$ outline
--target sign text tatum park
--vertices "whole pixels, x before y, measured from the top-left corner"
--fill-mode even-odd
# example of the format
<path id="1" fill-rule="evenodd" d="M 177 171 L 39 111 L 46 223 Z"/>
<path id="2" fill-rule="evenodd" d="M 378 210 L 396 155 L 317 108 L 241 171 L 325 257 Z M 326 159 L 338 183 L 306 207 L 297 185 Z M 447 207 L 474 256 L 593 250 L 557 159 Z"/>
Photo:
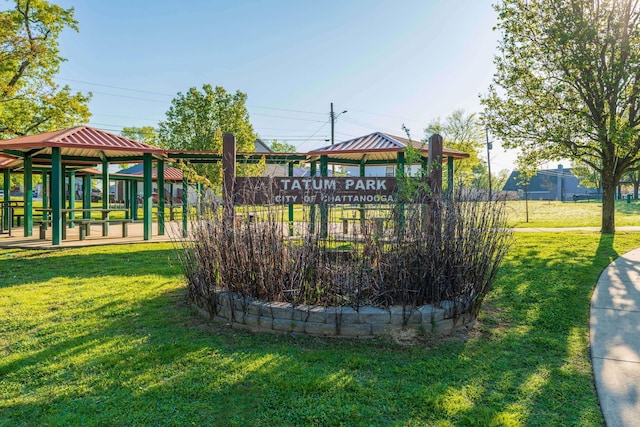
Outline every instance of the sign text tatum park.
<path id="1" fill-rule="evenodd" d="M 263 178 L 242 178 L 238 177 L 235 182 L 234 201 L 239 204 L 361 204 L 392 203 L 396 202 L 397 182 L 395 177 L 285 177 Z"/>

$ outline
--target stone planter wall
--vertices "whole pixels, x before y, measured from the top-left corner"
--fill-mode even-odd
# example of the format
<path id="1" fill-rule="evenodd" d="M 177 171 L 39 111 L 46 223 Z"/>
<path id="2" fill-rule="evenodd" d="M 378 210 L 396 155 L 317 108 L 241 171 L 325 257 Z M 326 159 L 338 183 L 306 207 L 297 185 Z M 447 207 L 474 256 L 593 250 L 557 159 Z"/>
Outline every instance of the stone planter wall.
<path id="1" fill-rule="evenodd" d="M 411 328 L 422 334 L 434 333 L 442 335 L 448 335 L 457 330 L 471 326 L 476 319 L 468 313 L 457 313 L 456 317 L 451 303 L 436 307 L 428 305 L 412 309 L 395 306 L 387 310 L 368 306 L 361 307 L 357 310 L 351 307 L 324 307 L 300 305 L 295 305 L 288 303 L 270 303 L 250 298 L 242 298 L 231 292 L 218 291 L 214 294 L 213 318 L 231 323 L 235 327 L 243 327 L 256 331 L 305 334 L 315 336 L 364 338 L 390 334 L 397 330 Z M 200 311 L 210 316 L 207 300 L 193 301 Z"/>

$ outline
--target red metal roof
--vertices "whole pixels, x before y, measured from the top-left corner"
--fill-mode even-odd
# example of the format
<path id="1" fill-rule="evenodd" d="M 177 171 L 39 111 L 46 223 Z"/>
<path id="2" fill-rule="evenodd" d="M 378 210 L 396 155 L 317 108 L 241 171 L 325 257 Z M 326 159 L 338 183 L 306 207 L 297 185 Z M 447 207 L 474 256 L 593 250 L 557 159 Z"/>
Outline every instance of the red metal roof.
<path id="1" fill-rule="evenodd" d="M 338 158 L 356 160 L 360 160 L 365 154 L 367 160 L 388 160 L 395 163 L 397 157 L 397 153 L 403 150 L 406 146 L 410 144 L 422 151 L 425 156 L 428 152 L 428 144 L 417 141 L 410 141 L 409 139 L 380 132 L 375 132 L 370 134 L 349 140 L 336 144 L 327 146 L 313 150 L 308 153 L 311 156 L 327 155 L 331 158 Z M 443 148 L 443 157 L 451 157 L 459 159 L 469 157 L 469 154 L 461 151 Z"/>
<path id="2" fill-rule="evenodd" d="M 25 136 L 8 140 L 0 141 L 0 150 L 8 149 L 26 152 L 31 151 L 35 154 L 51 154 L 51 148 L 56 147 L 61 148 L 63 155 L 94 157 L 103 151 L 109 158 L 148 153 L 159 155 L 163 154 L 163 150 L 154 146 L 133 140 L 101 130 L 86 126 L 80 126 L 67 129 Z"/>
<path id="3" fill-rule="evenodd" d="M 180 169 L 169 166 L 164 166 L 164 177 L 165 181 L 182 181 L 183 177 L 183 173 Z M 115 173 L 110 176 L 120 176 L 118 177 L 135 176 L 142 177 L 144 172 L 140 171 L 141 172 L 125 173 Z M 157 180 L 157 168 L 152 168 L 152 179 Z"/>

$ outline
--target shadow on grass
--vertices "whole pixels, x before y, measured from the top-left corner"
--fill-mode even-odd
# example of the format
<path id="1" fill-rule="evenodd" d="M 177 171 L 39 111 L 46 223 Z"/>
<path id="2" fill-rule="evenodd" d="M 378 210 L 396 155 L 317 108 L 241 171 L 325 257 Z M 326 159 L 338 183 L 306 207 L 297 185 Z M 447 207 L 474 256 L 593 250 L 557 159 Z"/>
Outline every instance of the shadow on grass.
<path id="1" fill-rule="evenodd" d="M 1 401 L 0 424 L 27 425 L 38 419 L 45 424 L 86 425 L 96 424 L 179 425 L 188 423 L 226 425 L 368 425 L 449 423 L 459 425 L 601 425 L 602 421 L 588 364 L 587 326 L 590 294 L 599 273 L 616 255 L 612 237 L 603 236 L 598 244 L 596 234 L 573 234 L 571 245 L 559 245 L 557 234 L 535 233 L 519 239 L 518 256 L 511 256 L 505 263 L 482 312 L 477 330 L 466 340 L 449 340 L 436 344 L 421 342 L 406 348 L 384 340 L 350 341 L 246 333 L 198 317 L 186 303 L 186 289 L 178 283 L 147 294 L 136 278 L 126 283 L 130 289 L 140 288 L 140 294 L 85 301 L 86 311 L 22 332 L 24 343 L 6 342 L 11 356 L 0 359 Z M 171 282 L 176 266 L 165 272 L 163 262 L 170 250 L 130 252 L 132 275 L 160 274 Z M 81 266 L 89 257 L 81 253 L 56 257 L 24 256 L 25 270 L 47 258 L 52 278 L 69 265 Z M 124 253 L 98 256 L 100 265 L 121 264 Z M 112 270 L 93 266 L 82 278 L 96 273 L 110 275 Z"/>
<path id="2" fill-rule="evenodd" d="M 130 246 L 97 247 L 90 251 L 79 249 L 65 249 L 52 251 L 0 250 L 0 289 L 6 287 L 40 282 L 62 277 L 79 278 L 101 277 L 106 275 L 119 276 L 143 275 L 152 274 L 167 276 L 174 276 L 180 273 L 176 250 L 167 245 L 153 247 L 143 250 Z"/>

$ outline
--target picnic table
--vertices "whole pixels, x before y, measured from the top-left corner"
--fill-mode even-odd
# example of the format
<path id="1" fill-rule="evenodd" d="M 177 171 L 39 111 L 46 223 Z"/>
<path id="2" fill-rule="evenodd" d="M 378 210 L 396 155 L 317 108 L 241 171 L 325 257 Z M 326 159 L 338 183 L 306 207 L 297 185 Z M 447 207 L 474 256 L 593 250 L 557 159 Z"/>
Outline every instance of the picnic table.
<path id="1" fill-rule="evenodd" d="M 62 219 L 62 240 L 66 240 L 66 229 L 77 223 L 80 227 L 80 240 L 84 240 L 90 233 L 90 225 L 102 224 L 102 235 L 107 237 L 109 224 L 122 224 L 122 236 L 127 238 L 127 225 L 134 221 L 131 219 L 109 219 L 109 213 L 116 211 L 128 212 L 128 209 L 120 207 L 112 207 L 110 208 L 71 208 L 61 209 Z M 51 224 L 51 218 L 52 208 L 34 210 L 48 214 L 49 219 L 40 221 L 40 238 L 44 240 L 47 227 Z M 68 215 L 72 213 L 89 213 L 88 218 L 72 218 Z M 100 219 L 95 219 L 91 217 L 91 213 L 100 213 Z"/>
<path id="2" fill-rule="evenodd" d="M 23 207 L 22 202 L 18 201 L 0 201 L 0 234 L 8 233 L 11 238 L 12 233 L 13 221 L 16 215 L 15 212 L 15 208 Z"/>

